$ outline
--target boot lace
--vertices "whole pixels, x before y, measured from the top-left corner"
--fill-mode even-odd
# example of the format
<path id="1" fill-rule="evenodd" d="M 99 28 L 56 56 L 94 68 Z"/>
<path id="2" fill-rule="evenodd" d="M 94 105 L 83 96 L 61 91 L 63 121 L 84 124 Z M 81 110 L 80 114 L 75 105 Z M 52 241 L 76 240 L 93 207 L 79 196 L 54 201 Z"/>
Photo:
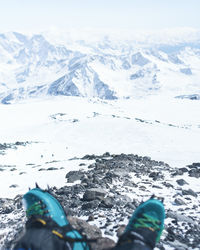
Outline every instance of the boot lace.
<path id="1" fill-rule="evenodd" d="M 49 212 L 46 209 L 45 211 L 46 206 L 40 201 L 39 201 L 34 203 L 27 209 L 26 213 L 27 217 L 29 217 L 33 215 L 43 215 Z"/>
<path id="2" fill-rule="evenodd" d="M 161 223 L 159 220 L 145 213 L 143 213 L 137 220 L 136 218 L 136 222 L 134 224 L 134 228 L 147 228 L 151 230 L 151 231 L 155 231 L 159 232 Z"/>

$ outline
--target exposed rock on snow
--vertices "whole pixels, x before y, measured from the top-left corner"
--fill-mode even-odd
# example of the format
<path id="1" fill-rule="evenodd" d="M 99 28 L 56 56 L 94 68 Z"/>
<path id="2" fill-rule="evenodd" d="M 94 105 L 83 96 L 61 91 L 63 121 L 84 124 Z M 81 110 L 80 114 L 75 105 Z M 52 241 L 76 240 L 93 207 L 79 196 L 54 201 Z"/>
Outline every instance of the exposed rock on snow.
<path id="1" fill-rule="evenodd" d="M 188 184 L 184 179 L 180 179 L 176 181 L 180 186 L 182 186 L 186 184 Z"/>
<path id="2" fill-rule="evenodd" d="M 85 201 L 98 200 L 103 200 L 103 199 L 106 195 L 106 191 L 103 190 L 98 188 L 94 188 L 90 189 L 87 189 L 83 196 L 83 200 Z"/>
<path id="3" fill-rule="evenodd" d="M 159 198 L 165 198 L 166 218 L 164 231 L 159 244 L 157 245 L 158 249 L 187 249 L 200 249 L 200 244 L 199 209 L 200 200 L 199 193 L 192 190 L 189 182 L 185 183 L 184 178 L 189 175 L 190 169 L 199 169 L 199 163 L 195 163 L 182 169 L 184 171 L 177 171 L 164 162 L 152 160 L 148 157 L 142 157 L 131 154 L 111 155 L 107 153 L 101 156 L 87 155 L 81 159 L 84 167 L 84 160 L 91 160 L 96 162 L 88 166 L 88 171 L 81 170 L 80 172 L 72 171 L 65 177 L 69 180 L 74 181 L 79 180 L 80 184 L 67 185 L 59 189 L 55 187 L 50 188 L 51 193 L 61 202 L 68 216 L 74 216 L 68 218 L 74 227 L 82 230 L 89 238 L 100 237 L 100 243 L 92 245 L 93 249 L 102 249 L 113 246 L 114 242 L 104 236 L 113 238 L 116 242 L 116 235 L 127 223 L 129 217 L 142 200 L 148 199 L 153 193 Z M 2 248 L 10 248 L 15 240 L 23 231 L 25 220 L 25 216 L 21 202 L 21 196 L 17 196 L 14 200 L 10 199 L 1 199 L 0 220 L 1 218 L 0 236 L 0 243 Z M 87 219 L 88 223 L 75 217 Z M 78 179 L 74 178 L 77 173 Z M 183 177 L 181 180 L 180 175 Z"/>
<path id="4" fill-rule="evenodd" d="M 78 171 L 71 171 L 66 174 L 67 181 L 68 183 L 72 183 L 83 178 L 84 176 L 84 172 Z"/>
<path id="5" fill-rule="evenodd" d="M 200 95 L 198 94 L 193 94 L 191 95 L 184 95 L 176 96 L 176 98 L 183 99 L 197 100 L 200 100 Z"/>

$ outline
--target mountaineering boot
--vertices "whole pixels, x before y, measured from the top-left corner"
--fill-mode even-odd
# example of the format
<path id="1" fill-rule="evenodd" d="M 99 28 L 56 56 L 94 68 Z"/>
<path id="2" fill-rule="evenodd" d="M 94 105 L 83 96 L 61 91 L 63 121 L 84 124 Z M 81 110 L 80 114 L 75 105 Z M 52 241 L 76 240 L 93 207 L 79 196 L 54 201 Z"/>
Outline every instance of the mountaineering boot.
<path id="1" fill-rule="evenodd" d="M 161 235 L 164 228 L 165 211 L 164 206 L 162 202 L 153 198 L 151 198 L 145 202 L 144 202 L 137 207 L 129 221 L 128 225 L 126 226 L 125 230 L 118 243 L 116 249 L 127 249 L 150 250 L 154 248 L 156 243 L 159 241 Z"/>
<path id="2" fill-rule="evenodd" d="M 42 224 L 42 229 L 48 229 L 53 236 L 59 239 L 63 243 L 68 246 L 66 249 L 81 250 L 89 250 L 89 247 L 84 239 L 78 231 L 72 228 L 68 221 L 65 213 L 63 208 L 56 198 L 55 198 L 47 191 L 41 189 L 37 187 L 33 189 L 26 193 L 23 197 L 23 202 L 26 210 L 26 214 L 28 219 L 27 225 L 27 229 L 32 228 L 34 224 L 36 229 L 38 223 Z M 37 248 L 33 248 L 34 250 Z"/>
<path id="3" fill-rule="evenodd" d="M 50 194 L 46 191 L 41 190 L 43 189 L 37 188 L 33 188 L 35 189 L 29 190 L 23 197 L 23 202 L 26 210 L 26 214 L 28 218 L 29 218 L 34 215 L 39 215 L 48 217 L 55 221 L 60 227 L 67 225 L 68 223 L 65 213 L 61 205 L 56 198 L 55 198 Z"/>

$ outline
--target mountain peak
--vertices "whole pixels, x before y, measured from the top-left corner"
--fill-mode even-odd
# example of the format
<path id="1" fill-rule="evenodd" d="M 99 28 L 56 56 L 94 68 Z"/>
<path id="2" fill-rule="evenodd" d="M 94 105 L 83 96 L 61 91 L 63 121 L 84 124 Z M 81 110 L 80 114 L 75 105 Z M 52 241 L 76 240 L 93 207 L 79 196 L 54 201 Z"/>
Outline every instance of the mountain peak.
<path id="1" fill-rule="evenodd" d="M 112 33 L 110 36 L 103 36 L 98 41 L 82 40 L 64 39 L 62 43 L 55 43 L 55 38 L 52 42 L 49 36 L 45 37 L 45 33 L 28 36 L 17 32 L 12 32 L 4 34 L 0 34 L 0 55 L 1 59 L 0 78 L 0 83 L 2 87 L 7 92 L 0 92 L 0 100 L 3 102 L 8 102 L 12 99 L 17 100 L 21 98 L 28 98 L 33 96 L 54 95 L 66 95 L 81 96 L 90 98 L 97 97 L 103 99 L 108 99 L 123 98 L 128 96 L 133 98 L 154 94 L 166 94 L 177 96 L 191 94 L 199 94 L 199 90 L 196 79 L 200 77 L 200 71 L 196 68 L 196 64 L 200 62 L 200 46 L 194 38 L 200 37 L 198 31 L 190 30 L 181 30 L 182 38 L 186 34 L 194 34 L 186 43 L 184 38 L 172 42 L 158 43 L 151 44 L 152 40 L 150 35 L 148 43 L 141 42 L 140 37 L 133 42 L 129 40 L 113 41 Z"/>

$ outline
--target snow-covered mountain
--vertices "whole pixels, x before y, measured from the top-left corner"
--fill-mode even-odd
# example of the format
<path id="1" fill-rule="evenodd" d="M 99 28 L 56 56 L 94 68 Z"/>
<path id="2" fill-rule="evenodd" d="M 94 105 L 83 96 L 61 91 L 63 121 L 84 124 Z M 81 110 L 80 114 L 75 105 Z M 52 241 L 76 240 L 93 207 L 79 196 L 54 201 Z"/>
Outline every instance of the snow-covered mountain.
<path id="1" fill-rule="evenodd" d="M 111 99 L 121 98 L 140 97 L 148 95 L 157 95 L 184 96 L 196 94 L 200 94 L 200 70 L 199 66 L 200 62 L 200 39 L 199 32 L 195 32 L 196 36 L 191 40 L 182 39 L 166 41 L 160 40 L 160 43 L 156 41 L 150 42 L 138 40 L 134 38 L 127 40 L 115 40 L 107 36 L 94 41 L 80 40 L 73 40 L 66 35 L 64 39 L 60 40 L 47 34 L 28 35 L 12 32 L 13 33 L 0 34 L 0 98 L 1 102 L 6 104 L 23 98 L 38 97 L 49 95 L 59 95 L 89 97 L 89 98 L 96 97 L 103 99 Z"/>

